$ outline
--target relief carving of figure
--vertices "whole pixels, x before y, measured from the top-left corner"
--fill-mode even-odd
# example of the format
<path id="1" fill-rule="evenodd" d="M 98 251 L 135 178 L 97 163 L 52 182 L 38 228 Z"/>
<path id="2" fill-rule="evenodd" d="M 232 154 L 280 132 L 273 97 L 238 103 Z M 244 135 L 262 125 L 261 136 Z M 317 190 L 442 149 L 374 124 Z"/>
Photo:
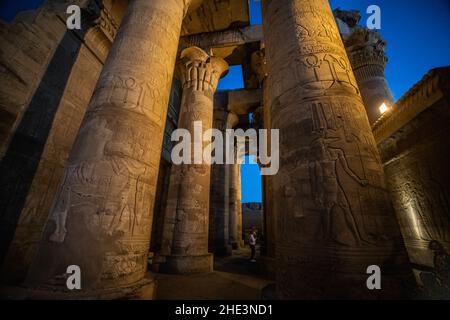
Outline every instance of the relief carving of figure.
<path id="1" fill-rule="evenodd" d="M 321 229 L 323 239 L 327 241 L 333 241 L 343 245 L 360 245 L 364 240 L 358 226 L 338 174 L 338 165 L 349 176 L 361 186 L 366 186 L 369 181 L 362 179 L 350 168 L 343 150 L 339 148 L 331 146 L 331 143 L 340 139 L 338 138 L 327 138 L 322 136 L 315 139 L 310 145 L 309 164 L 310 179 L 311 187 L 317 207 L 322 211 L 322 218 Z"/>
<path id="2" fill-rule="evenodd" d="M 58 195 L 53 210 L 52 218 L 55 222 L 56 228 L 49 240 L 54 242 L 61 243 L 64 241 L 67 232 L 66 227 L 67 216 L 71 208 L 80 204 L 83 198 L 89 198 L 93 195 L 88 195 L 81 193 L 77 190 L 77 186 L 89 184 L 91 181 L 91 176 L 95 168 L 82 162 L 77 165 L 66 169 L 65 175 Z M 79 133 L 82 138 L 75 142 L 72 153 L 72 159 L 75 163 L 79 159 L 88 159 L 94 163 L 102 158 L 105 145 L 112 136 L 113 132 L 108 128 L 106 119 L 94 118 L 85 126 L 81 128 Z M 81 145 L 87 139 L 84 137 L 89 137 L 89 148 Z M 73 195 L 78 196 L 77 201 L 73 201 Z"/>

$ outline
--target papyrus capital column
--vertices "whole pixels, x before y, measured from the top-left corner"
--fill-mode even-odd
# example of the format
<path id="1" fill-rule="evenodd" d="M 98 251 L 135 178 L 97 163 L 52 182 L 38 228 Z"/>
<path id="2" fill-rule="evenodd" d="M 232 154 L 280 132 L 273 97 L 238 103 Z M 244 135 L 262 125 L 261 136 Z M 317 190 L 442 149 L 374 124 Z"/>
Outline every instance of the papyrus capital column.
<path id="1" fill-rule="evenodd" d="M 81 125 L 68 162 L 62 183 L 48 221 L 40 249 L 27 279 L 30 286 L 39 285 L 66 290 L 64 276 L 69 265 L 77 265 L 81 268 L 82 291 L 76 292 L 77 296 L 96 295 L 102 290 L 137 285 L 144 277 L 146 272 L 155 192 L 169 95 L 182 23 L 187 2 L 183 0 L 135 0 L 130 3 L 104 66 L 85 117 Z"/>
<path id="2" fill-rule="evenodd" d="M 281 298 L 305 298 L 309 299 L 332 298 L 360 298 L 401 297 L 404 285 L 403 281 L 409 277 L 408 263 L 400 233 L 385 189 L 383 171 L 381 163 L 355 78 L 334 18 L 327 0 L 264 0 L 263 5 L 264 30 L 268 71 L 267 85 L 272 128 L 280 130 L 280 171 L 272 178 L 273 198 L 273 211 L 277 212 L 276 219 L 277 290 Z M 366 284 L 367 278 L 366 270 L 369 265 L 377 265 L 391 273 L 383 275 L 383 290 L 368 291 Z"/>
<path id="3" fill-rule="evenodd" d="M 171 188 L 172 192 L 169 196 L 172 205 L 167 208 L 166 216 L 175 218 L 167 221 L 172 227 L 165 226 L 165 231 L 173 234 L 163 236 L 167 239 L 172 239 L 170 246 L 170 252 L 165 258 L 165 262 L 161 266 L 162 271 L 173 273 L 192 273 L 212 271 L 213 261 L 212 256 L 208 251 L 209 210 L 211 165 L 203 162 L 202 164 L 189 164 L 173 165 L 171 169 L 171 184 L 176 183 L 176 188 Z M 182 82 L 183 92 L 181 111 L 178 128 L 187 129 L 194 138 L 194 122 L 201 121 L 203 132 L 211 128 L 213 124 L 213 96 L 220 78 L 228 69 L 228 65 L 223 59 L 212 57 L 202 50 L 196 47 L 191 47 L 182 51 L 177 69 Z M 203 141 L 203 147 L 207 146 L 212 141 Z"/>
<path id="4" fill-rule="evenodd" d="M 370 124 L 372 124 L 381 117 L 380 108 L 384 103 L 390 109 L 394 103 L 394 99 L 385 75 L 385 70 L 388 59 L 385 53 L 386 42 L 383 40 L 378 32 L 371 30 L 360 28 L 354 31 L 345 41 L 346 48 L 361 94 Z"/>

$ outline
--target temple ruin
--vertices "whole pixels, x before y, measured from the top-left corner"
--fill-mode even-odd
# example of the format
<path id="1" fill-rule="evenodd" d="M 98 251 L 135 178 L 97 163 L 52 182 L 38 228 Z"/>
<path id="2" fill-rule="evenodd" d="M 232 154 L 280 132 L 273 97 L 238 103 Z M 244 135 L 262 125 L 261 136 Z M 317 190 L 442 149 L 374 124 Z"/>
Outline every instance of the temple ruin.
<path id="1" fill-rule="evenodd" d="M 228 256 L 246 245 L 241 198 L 240 164 L 172 165 L 170 155 L 172 147 L 171 134 L 177 127 L 192 130 L 193 121 L 202 120 L 206 129 L 261 128 L 280 130 L 280 169 L 277 175 L 262 177 L 262 199 L 262 219 L 257 221 L 262 233 L 260 272 L 273 281 L 278 299 L 395 299 L 412 297 L 435 262 L 430 242 L 435 241 L 450 253 L 450 182 L 449 155 L 450 106 L 450 67 L 433 69 L 400 100 L 395 102 L 384 73 L 388 60 L 381 34 L 359 26 L 359 12 L 338 10 L 332 11 L 327 0 L 262 0 L 263 25 L 250 25 L 248 0 L 81 0 L 82 30 L 66 29 L 66 1 L 46 1 L 39 9 L 20 13 L 11 23 L 1 22 L 0 54 L 0 222 L 1 296 L 14 299 L 154 298 L 159 287 L 156 274 L 193 274 L 214 272 L 214 258 Z M 245 88 L 233 90 L 217 90 L 218 83 L 231 66 L 242 66 Z M 71 291 L 66 288 L 66 267 L 77 264 L 82 270 L 83 290 Z M 367 290 L 367 267 L 377 264 L 383 272 L 383 290 Z M 380 105 L 390 106 L 388 111 L 380 116 Z"/>

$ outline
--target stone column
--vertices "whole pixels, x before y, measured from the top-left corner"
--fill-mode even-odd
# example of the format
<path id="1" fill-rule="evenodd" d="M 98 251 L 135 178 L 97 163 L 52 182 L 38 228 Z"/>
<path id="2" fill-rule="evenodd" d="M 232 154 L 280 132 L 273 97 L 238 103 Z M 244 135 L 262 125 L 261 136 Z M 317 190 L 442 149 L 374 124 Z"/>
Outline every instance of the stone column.
<path id="1" fill-rule="evenodd" d="M 394 103 L 394 99 L 385 75 L 385 68 L 388 60 L 385 54 L 385 49 L 386 43 L 381 38 L 380 33 L 370 30 L 361 28 L 356 30 L 345 40 L 345 44 L 349 57 L 364 104 L 369 119 L 369 123 L 372 124 L 381 116 L 380 108 L 383 103 L 390 109 Z"/>
<path id="2" fill-rule="evenodd" d="M 237 182 L 236 183 L 236 217 L 237 239 L 237 243 L 238 247 L 242 248 L 244 247 L 243 230 L 242 204 L 242 200 L 241 173 L 241 164 L 236 164 L 237 167 L 236 172 L 237 177 L 236 178 Z"/>
<path id="3" fill-rule="evenodd" d="M 229 240 L 231 245 L 233 249 L 239 249 L 238 236 L 237 222 L 238 216 L 237 192 L 238 176 L 238 164 L 233 164 L 227 165 L 229 171 Z"/>
<path id="4" fill-rule="evenodd" d="M 228 175 L 228 181 L 229 199 L 228 203 L 229 209 L 229 242 L 233 249 L 238 249 L 239 247 L 238 228 L 237 224 L 238 214 L 237 192 L 238 176 L 238 159 L 234 158 L 235 164 L 226 164 L 226 168 Z M 227 129 L 232 129 L 236 127 L 239 122 L 239 117 L 235 113 L 229 112 L 227 122 Z M 235 156 L 237 155 L 237 151 L 235 148 Z"/>
<path id="5" fill-rule="evenodd" d="M 211 198 L 210 205 L 210 232 L 209 236 L 210 240 L 210 252 L 214 252 L 214 256 L 223 256 L 230 255 L 232 251 L 229 241 L 229 185 L 228 181 L 229 177 L 228 173 L 227 165 L 223 164 L 213 164 L 211 171 L 212 178 L 210 194 Z M 213 123 L 214 128 L 219 129 L 224 136 L 227 127 L 228 111 L 228 91 L 216 93 L 214 97 L 214 119 Z M 223 151 L 224 155 L 226 150 L 224 145 Z"/>
<path id="6" fill-rule="evenodd" d="M 271 186 L 272 180 L 272 176 L 262 176 L 262 196 L 263 218 L 263 241 L 261 241 L 261 253 L 264 257 L 264 266 L 268 274 L 274 274 L 275 244 L 275 224 L 274 213 L 272 209 L 272 190 Z M 251 61 L 252 69 L 258 80 L 263 91 L 263 98 L 262 113 L 260 110 L 258 113 L 257 121 L 261 122 L 260 126 L 268 130 L 267 141 L 267 146 L 268 150 L 271 150 L 271 138 L 270 134 L 271 125 L 270 104 L 268 99 L 269 97 L 269 90 L 267 86 L 267 77 L 268 73 L 267 66 L 267 61 L 265 53 L 265 46 L 262 46 L 260 50 L 256 51 L 252 54 Z"/>
<path id="7" fill-rule="evenodd" d="M 241 193 L 241 188 L 240 169 L 241 165 L 238 161 L 238 159 L 235 160 L 236 163 L 227 165 L 229 172 L 229 217 L 230 243 L 233 249 L 238 249 L 243 247 L 242 232 L 242 216 Z"/>
<path id="8" fill-rule="evenodd" d="M 404 281 L 410 278 L 403 242 L 385 189 L 383 171 L 358 88 L 343 44 L 328 2 L 324 0 L 264 0 L 263 5 L 264 29 L 268 70 L 268 100 L 271 116 L 271 127 L 280 129 L 280 171 L 272 177 L 273 197 L 273 210 L 276 214 L 277 292 L 281 298 L 305 298 L 309 299 L 330 298 L 401 298 Z M 372 265 L 378 265 L 384 272 L 382 290 L 368 290 L 366 284 L 368 277 L 365 270 Z"/>
<path id="9" fill-rule="evenodd" d="M 168 101 L 182 21 L 190 1 L 174 0 L 137 0 L 131 1 L 101 74 L 89 107 L 79 131 L 67 164 L 62 184 L 50 215 L 39 251 L 27 279 L 29 285 L 49 286 L 66 289 L 65 277 L 68 265 L 80 266 L 82 290 L 76 292 L 78 296 L 85 294 L 91 296 L 104 289 L 121 288 L 119 294 L 124 292 L 123 288 L 130 285 L 134 286 L 144 279 L 146 271 L 155 191 Z"/>
<path id="10" fill-rule="evenodd" d="M 213 263 L 212 254 L 208 253 L 208 238 L 211 165 L 204 162 L 200 164 L 173 164 L 171 170 L 171 183 L 177 182 L 176 194 L 169 195 L 170 200 L 176 199 L 169 209 L 168 216 L 174 216 L 172 240 L 170 252 L 161 268 L 162 271 L 172 273 L 187 273 L 208 272 L 212 271 Z M 183 87 L 183 93 L 180 118 L 178 128 L 187 129 L 191 134 L 192 139 L 195 139 L 194 126 L 196 121 L 201 121 L 203 133 L 213 126 L 213 98 L 219 79 L 228 69 L 228 65 L 223 59 L 212 57 L 197 47 L 191 47 L 182 51 L 179 69 Z M 195 142 L 192 146 L 191 160 L 193 161 Z M 203 148 L 210 144 L 211 140 L 203 142 Z"/>

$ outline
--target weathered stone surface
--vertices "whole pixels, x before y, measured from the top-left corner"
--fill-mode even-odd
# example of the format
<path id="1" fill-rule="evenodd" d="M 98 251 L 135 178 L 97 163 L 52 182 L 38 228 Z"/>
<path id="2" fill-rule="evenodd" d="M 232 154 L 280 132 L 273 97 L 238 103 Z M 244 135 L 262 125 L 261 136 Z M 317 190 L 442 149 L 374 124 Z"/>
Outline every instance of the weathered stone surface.
<path id="1" fill-rule="evenodd" d="M 198 164 L 190 164 L 172 165 L 170 184 L 171 184 L 169 197 L 170 205 L 167 206 L 164 231 L 168 233 L 163 236 L 165 250 L 162 255 L 166 254 L 165 261 L 161 266 L 161 270 L 172 273 L 192 273 L 212 271 L 212 255 L 208 253 L 208 245 L 209 213 L 211 165 L 206 163 Z M 213 96 L 219 80 L 228 69 L 226 62 L 222 58 L 209 57 L 207 53 L 197 47 L 184 49 L 181 53 L 181 59 L 178 70 L 182 80 L 183 93 L 180 120 L 178 128 L 187 129 L 194 138 L 194 126 L 196 121 L 201 121 L 203 132 L 211 128 L 213 124 Z M 194 161 L 194 150 L 191 150 L 191 160 Z M 203 141 L 203 148 L 211 142 Z"/>
<path id="2" fill-rule="evenodd" d="M 239 172 L 239 164 L 232 165 L 228 165 L 229 175 L 229 239 L 230 243 L 234 249 L 238 249 L 241 243 L 239 242 L 240 238 L 238 231 L 238 221 L 239 217 L 238 214 L 238 206 L 242 206 L 238 201 L 238 194 Z"/>
<path id="3" fill-rule="evenodd" d="M 129 285 L 143 278 L 146 271 L 154 198 L 161 151 L 163 130 L 181 26 L 186 2 L 179 0 L 162 0 L 150 1 L 138 0 L 132 2 L 128 8 L 102 72 L 87 113 L 83 121 L 70 156 L 63 180 L 51 212 L 38 255 L 27 278 L 28 285 L 47 284 L 58 286 L 58 277 L 64 274 L 68 264 L 76 264 L 82 268 L 83 290 L 95 290 Z"/>
<path id="4" fill-rule="evenodd" d="M 102 26 L 106 25 L 105 16 L 112 12 L 115 19 L 120 22 L 122 9 L 106 1 L 101 15 L 93 6 L 83 7 L 83 32 L 77 32 L 77 36 L 68 32 L 58 16 L 65 15 L 66 6 L 53 7 L 50 2 L 39 10 L 29 26 L 30 30 L 48 30 L 48 33 L 36 32 L 36 36 L 40 36 L 36 48 L 41 47 L 44 39 L 51 41 L 60 41 L 54 43 L 56 50 L 47 56 L 49 60 L 42 78 L 20 120 L 10 145 L 8 151 L 2 161 L 2 170 L 7 170 L 8 174 L 2 174 L 3 179 L 9 177 L 17 182 L 18 171 L 22 173 L 22 180 L 16 184 L 16 188 L 1 194 L 10 202 L 3 208 L 12 230 L 4 230 L 3 237 L 14 231 L 14 239 L 2 239 L 2 244 L 9 245 L 8 253 L 3 264 L 3 281 L 14 283 L 23 280 L 33 257 L 58 186 L 63 176 L 63 170 L 70 150 L 93 91 L 111 43 Z M 24 142 L 28 139 L 28 145 L 36 144 L 33 148 L 24 148 Z M 52 37 L 56 31 L 62 38 Z M 18 206 L 14 199 L 18 199 L 23 204 Z M 24 159 L 28 159 L 28 165 L 23 165 Z M 25 66 L 36 67 L 25 62 Z M 13 185 L 5 182 L 2 186 Z M 25 39 L 23 35 L 16 40 Z M 31 51 L 36 59 L 38 55 Z M 17 92 L 12 92 L 17 99 Z M 35 154 L 28 154 L 31 149 Z M 10 27 L 14 30 L 14 22 Z M 8 224 L 2 223 L 3 228 Z"/>
<path id="5" fill-rule="evenodd" d="M 380 107 L 384 104 L 389 108 L 393 107 L 394 100 L 393 96 L 385 76 L 385 70 L 387 59 L 385 52 L 386 43 L 381 38 L 379 33 L 365 29 L 357 29 L 345 42 L 346 47 L 349 57 L 363 100 L 370 123 L 372 124 L 380 117 Z"/>
<path id="6" fill-rule="evenodd" d="M 229 172 L 226 164 L 212 164 L 211 171 L 210 209 L 209 244 L 209 251 L 214 253 L 215 256 L 221 256 L 230 255 L 232 249 L 229 243 Z M 219 129 L 223 134 L 227 128 L 228 122 L 228 91 L 217 92 L 214 97 L 214 101 L 213 128 Z"/>
<path id="7" fill-rule="evenodd" d="M 362 298 L 401 297 L 403 286 L 402 280 L 409 279 L 403 243 L 384 186 L 383 171 L 354 75 L 329 5 L 327 0 L 265 0 L 263 4 L 264 28 L 268 71 L 268 82 L 272 127 L 281 129 L 279 174 L 273 177 L 273 210 L 277 212 L 277 287 L 281 298 Z M 371 264 L 392 270 L 392 276 L 384 277 L 384 289 L 376 292 L 368 291 L 366 285 L 366 270 Z M 278 37 L 283 34 L 283 41 Z"/>
<path id="8" fill-rule="evenodd" d="M 253 25 L 239 28 L 235 27 L 222 31 L 202 33 L 184 37 L 181 38 L 180 49 L 183 49 L 192 46 L 196 46 L 201 48 L 207 52 L 211 52 L 214 56 L 222 58 L 232 65 L 238 65 L 243 64 L 249 52 L 249 45 L 257 44 L 262 41 L 262 25 Z"/>
<path id="9" fill-rule="evenodd" d="M 440 242 L 446 251 L 450 252 L 450 171 L 448 165 L 450 154 L 449 136 L 450 130 L 450 67 L 432 70 L 417 84 L 396 103 L 392 112 L 378 121 L 374 127 L 374 132 L 385 168 L 389 189 L 411 262 L 421 271 L 434 267 L 434 254 L 429 245 L 432 240 Z"/>
<path id="10" fill-rule="evenodd" d="M 383 72 L 387 61 L 381 36 L 358 26 L 359 12 L 336 10 L 333 16 L 326 0 L 264 0 L 264 38 L 261 26 L 249 26 L 247 0 L 145 0 L 125 1 L 75 0 L 83 9 L 83 31 L 67 31 L 64 22 L 68 1 L 48 1 L 39 11 L 20 14 L 11 25 L 1 22 L 0 93 L 0 244 L 2 264 L 2 282 L 19 285 L 28 273 L 27 287 L 2 287 L 0 295 L 14 299 L 153 298 L 155 281 L 144 278 L 148 258 L 155 270 L 182 273 L 210 272 L 213 266 L 211 254 L 231 254 L 231 244 L 238 248 L 251 227 L 257 227 L 261 256 L 258 261 L 269 275 L 275 273 L 280 298 L 400 298 L 409 278 L 406 256 L 387 192 L 391 194 L 402 233 L 416 276 L 428 271 L 450 248 L 448 145 L 449 68 L 434 69 L 372 126 L 375 142 L 369 124 L 377 120 L 381 103 L 391 104 L 393 99 Z M 277 176 L 263 176 L 263 203 L 244 206 L 253 210 L 242 217 L 240 165 L 171 165 L 171 134 L 178 126 L 191 131 L 194 120 L 203 120 L 203 129 L 252 128 L 281 129 L 281 168 Z M 245 89 L 215 92 L 218 80 L 227 66 L 223 59 L 230 65 L 242 64 Z M 66 267 L 72 263 L 81 266 L 83 291 L 69 293 L 65 287 Z M 367 266 L 380 265 L 383 279 L 381 292 L 366 290 Z M 178 75 L 173 76 L 175 59 L 181 53 Z M 388 180 L 386 190 L 377 143 Z"/>
<path id="11" fill-rule="evenodd" d="M 242 188 L 241 169 L 241 165 L 237 165 L 236 180 L 237 178 L 236 185 L 236 201 L 235 205 L 237 206 L 236 219 L 237 239 L 236 239 L 238 247 L 243 247 L 244 245 L 243 224 L 242 201 Z"/>
<path id="12" fill-rule="evenodd" d="M 386 43 L 382 38 L 378 31 L 368 29 L 360 26 L 361 14 L 357 11 L 348 11 L 336 9 L 334 13 L 338 27 L 346 48 L 364 104 L 369 119 L 369 123 L 372 124 L 380 117 L 380 108 L 384 103 L 389 109 L 393 107 L 394 99 L 385 75 L 385 68 L 388 61 L 385 51 Z"/>
<path id="13" fill-rule="evenodd" d="M 246 115 L 261 105 L 262 99 L 262 89 L 252 89 L 250 90 L 244 89 L 240 90 L 232 90 L 228 91 L 228 107 L 229 111 L 237 115 Z"/>
<path id="14" fill-rule="evenodd" d="M 226 164 L 225 168 L 227 176 L 228 200 L 229 224 L 229 243 L 233 249 L 238 249 L 240 245 L 239 239 L 238 226 L 238 206 L 240 206 L 240 200 L 238 201 L 238 192 L 241 190 L 238 190 L 239 178 L 239 169 L 240 165 L 237 158 L 238 151 L 235 147 L 234 152 L 235 155 L 234 164 Z M 239 122 L 239 117 L 235 114 L 231 112 L 227 112 L 227 129 L 235 129 Z"/>
<path id="15" fill-rule="evenodd" d="M 223 0 L 219 1 L 215 0 L 187 0 L 192 2 L 192 9 L 184 20 L 182 30 L 182 36 L 224 30 L 232 26 L 239 27 L 249 26 L 249 12 L 247 0 Z"/>

